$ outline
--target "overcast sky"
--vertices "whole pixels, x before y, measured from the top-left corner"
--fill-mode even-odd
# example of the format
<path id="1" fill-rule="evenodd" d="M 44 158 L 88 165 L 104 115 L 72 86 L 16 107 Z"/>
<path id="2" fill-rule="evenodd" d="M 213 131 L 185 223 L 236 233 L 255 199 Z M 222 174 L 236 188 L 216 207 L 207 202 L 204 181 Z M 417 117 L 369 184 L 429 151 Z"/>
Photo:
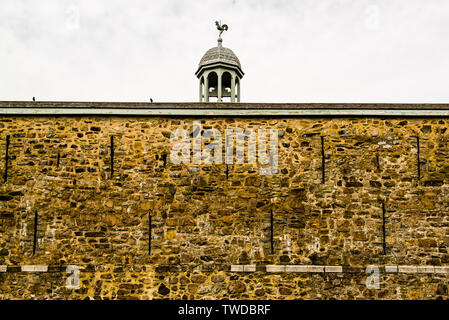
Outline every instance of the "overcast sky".
<path id="1" fill-rule="evenodd" d="M 207 49 L 216 46 L 217 32 L 214 21 L 219 20 L 229 25 L 229 30 L 223 34 L 223 46 L 231 48 L 240 59 L 245 76 L 242 81 L 242 102 L 420 102 L 449 103 L 449 0 L 223 0 L 219 1 L 179 0 L 150 1 L 144 0 L 0 0 L 0 100 L 30 100 L 35 95 L 37 100 L 66 101 L 138 101 L 179 102 L 198 101 L 198 81 L 194 75 L 200 59 Z"/>

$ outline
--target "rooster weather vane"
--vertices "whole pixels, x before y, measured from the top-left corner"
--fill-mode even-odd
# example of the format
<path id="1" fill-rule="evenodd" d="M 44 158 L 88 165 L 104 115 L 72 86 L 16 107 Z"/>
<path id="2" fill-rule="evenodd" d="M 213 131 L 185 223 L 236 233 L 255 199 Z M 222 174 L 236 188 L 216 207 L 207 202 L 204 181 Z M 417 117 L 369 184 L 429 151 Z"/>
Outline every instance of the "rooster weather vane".
<path id="1" fill-rule="evenodd" d="M 228 30 L 228 25 L 225 24 L 221 25 L 221 21 L 216 21 L 215 23 L 217 27 L 217 28 L 220 32 L 219 31 L 219 36 L 220 38 L 223 32 Z"/>

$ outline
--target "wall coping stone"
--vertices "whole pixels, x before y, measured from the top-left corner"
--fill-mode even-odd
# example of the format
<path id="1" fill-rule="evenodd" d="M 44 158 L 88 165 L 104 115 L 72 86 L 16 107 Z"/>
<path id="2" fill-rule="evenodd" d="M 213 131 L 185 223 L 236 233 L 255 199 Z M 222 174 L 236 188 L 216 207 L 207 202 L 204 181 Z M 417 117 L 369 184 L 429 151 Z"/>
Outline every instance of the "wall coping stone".
<path id="1" fill-rule="evenodd" d="M 91 116 L 95 115 L 106 116 L 203 116 L 207 117 L 224 116 L 316 116 L 351 116 L 355 117 L 378 116 L 386 117 L 390 116 L 413 117 L 419 116 L 430 117 L 449 117 L 449 104 L 435 104 L 415 103 L 411 104 L 389 103 L 208 103 L 190 102 L 158 103 L 136 102 L 86 102 L 42 101 L 35 102 L 29 101 L 0 101 L 0 114 L 5 115 L 52 116 Z"/>

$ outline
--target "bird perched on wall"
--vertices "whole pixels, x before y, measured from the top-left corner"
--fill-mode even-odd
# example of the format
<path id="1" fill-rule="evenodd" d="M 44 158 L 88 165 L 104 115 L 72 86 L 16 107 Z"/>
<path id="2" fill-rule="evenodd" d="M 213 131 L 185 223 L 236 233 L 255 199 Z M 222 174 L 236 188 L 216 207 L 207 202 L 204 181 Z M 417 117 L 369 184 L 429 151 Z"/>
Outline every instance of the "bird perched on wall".
<path id="1" fill-rule="evenodd" d="M 150 99 L 150 103 L 153 103 L 153 99 L 151 97 Z"/>
<path id="2" fill-rule="evenodd" d="M 34 101 L 36 101 L 34 95 L 32 99 Z"/>

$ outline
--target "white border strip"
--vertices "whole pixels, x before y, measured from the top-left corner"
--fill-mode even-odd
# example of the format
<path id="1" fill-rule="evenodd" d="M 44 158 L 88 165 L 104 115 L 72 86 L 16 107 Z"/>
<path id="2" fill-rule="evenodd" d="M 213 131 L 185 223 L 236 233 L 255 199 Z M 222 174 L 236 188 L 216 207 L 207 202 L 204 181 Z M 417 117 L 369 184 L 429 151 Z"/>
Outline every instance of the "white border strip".
<path id="1" fill-rule="evenodd" d="M 256 270 L 256 265 L 231 265 L 231 272 L 255 272 Z"/>
<path id="2" fill-rule="evenodd" d="M 396 266 L 385 266 L 385 271 L 388 273 L 397 273 L 398 271 L 398 267 Z"/>
<path id="3" fill-rule="evenodd" d="M 284 273 L 282 272 L 293 273 L 297 272 L 304 273 L 343 273 L 344 271 L 343 266 L 307 265 L 266 265 L 265 268 L 266 272 L 275 273 Z M 431 274 L 449 274 L 449 266 L 423 266 L 403 265 L 401 266 L 391 265 L 384 266 L 386 273 L 408 273 Z M 256 265 L 231 265 L 231 272 L 256 272 Z"/>
<path id="4" fill-rule="evenodd" d="M 47 272 L 48 270 L 48 266 L 46 265 L 24 265 L 21 267 L 21 271 L 24 272 Z"/>
<path id="5" fill-rule="evenodd" d="M 141 109 L 125 108 L 121 109 L 115 108 L 22 108 L 0 108 L 0 115 L 94 115 L 117 116 L 327 116 L 331 115 L 338 116 L 449 116 L 449 110 L 433 109 L 426 110 L 410 109 L 184 109 L 180 108 L 166 109 Z"/>
<path id="6" fill-rule="evenodd" d="M 325 272 L 328 273 L 342 273 L 343 271 L 343 270 L 342 266 L 325 266 Z"/>
<path id="7" fill-rule="evenodd" d="M 417 273 L 417 266 L 411 266 L 405 265 L 403 266 L 398 266 L 398 272 L 401 273 Z"/>
<path id="8" fill-rule="evenodd" d="M 306 265 L 265 265 L 265 272 L 276 273 L 282 273 L 284 272 L 293 273 L 297 272 L 302 273 L 343 273 L 344 271 L 343 266 Z M 386 273 L 403 273 L 436 274 L 449 274 L 449 266 L 431 266 L 401 265 L 397 266 L 393 265 L 384 266 Z M 48 272 L 48 265 L 21 265 L 21 272 Z M 231 265 L 230 270 L 232 272 L 256 272 L 256 265 L 252 264 L 253 265 Z M 0 272 L 7 272 L 7 265 L 0 265 Z M 79 269 L 84 269 L 84 267 L 79 267 Z"/>
<path id="9" fill-rule="evenodd" d="M 285 272 L 286 270 L 286 266 L 284 265 L 266 265 L 266 272 Z"/>
<path id="10" fill-rule="evenodd" d="M 449 267 L 441 266 L 435 266 L 434 269 L 436 274 L 449 274 Z"/>

